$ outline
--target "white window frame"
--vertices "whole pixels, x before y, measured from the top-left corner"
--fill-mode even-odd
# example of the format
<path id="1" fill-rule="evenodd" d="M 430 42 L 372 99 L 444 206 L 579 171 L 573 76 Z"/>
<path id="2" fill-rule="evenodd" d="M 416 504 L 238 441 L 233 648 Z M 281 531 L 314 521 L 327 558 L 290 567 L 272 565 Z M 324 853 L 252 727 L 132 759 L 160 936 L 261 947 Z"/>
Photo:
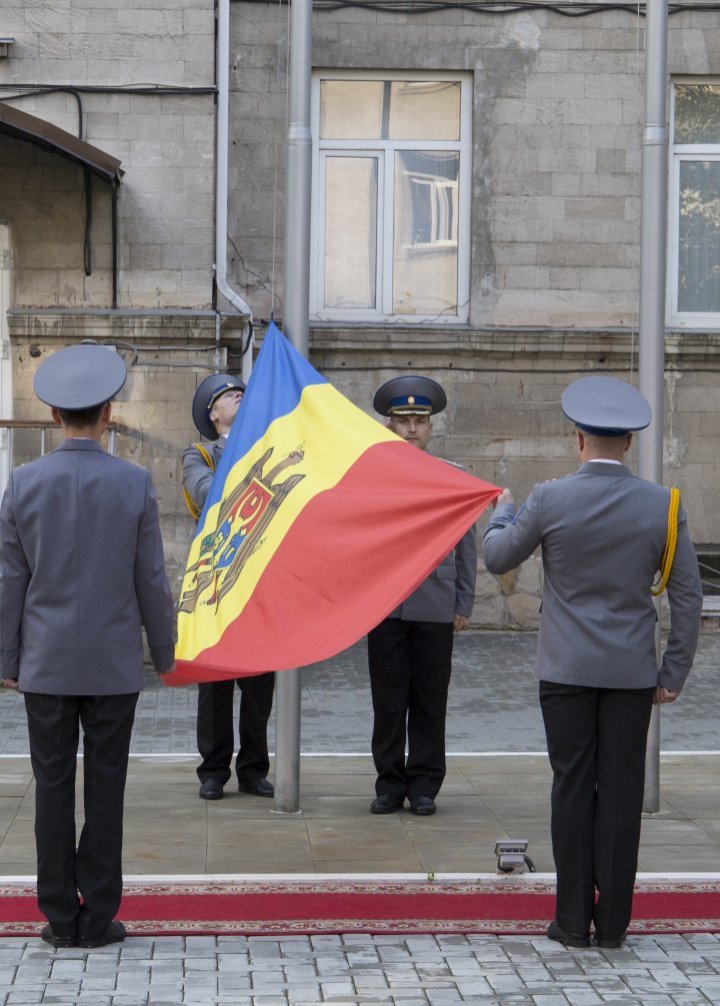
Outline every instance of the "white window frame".
<path id="1" fill-rule="evenodd" d="M 436 324 L 440 326 L 466 324 L 469 318 L 472 127 L 472 75 L 468 73 L 441 71 L 383 71 L 317 70 L 313 72 L 311 98 L 311 120 L 313 161 L 310 314 L 314 320 L 329 322 Z M 459 151 L 457 210 L 458 214 L 457 295 L 458 314 L 392 314 L 392 260 L 394 172 L 394 153 L 399 150 L 426 151 Z M 320 84 L 322 80 L 448 80 L 460 83 L 460 137 L 459 141 L 401 140 L 319 140 L 320 109 Z M 342 309 L 321 307 L 324 297 L 324 197 L 325 163 L 328 156 L 374 157 L 378 158 L 378 207 L 376 265 L 376 309 Z"/>
<path id="2" fill-rule="evenodd" d="M 702 77 L 677 79 L 673 81 L 671 100 L 671 136 L 669 176 L 670 182 L 669 195 L 667 311 L 669 325 L 679 328 L 708 329 L 720 329 L 720 312 L 680 311 L 678 307 L 678 301 L 680 210 L 680 167 L 683 162 L 696 161 L 720 161 L 720 144 L 678 144 L 674 143 L 675 129 L 675 101 L 677 84 L 703 84 L 720 85 L 720 79 Z"/>

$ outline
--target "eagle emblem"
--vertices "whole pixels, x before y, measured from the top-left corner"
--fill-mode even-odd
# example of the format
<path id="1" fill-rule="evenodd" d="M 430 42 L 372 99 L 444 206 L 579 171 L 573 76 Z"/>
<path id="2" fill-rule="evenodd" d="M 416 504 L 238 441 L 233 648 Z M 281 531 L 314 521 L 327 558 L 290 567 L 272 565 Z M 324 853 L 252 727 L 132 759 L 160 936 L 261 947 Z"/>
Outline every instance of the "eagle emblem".
<path id="1" fill-rule="evenodd" d="M 222 600 L 235 585 L 249 556 L 262 546 L 267 528 L 288 495 L 306 476 L 301 473 L 295 473 L 279 482 L 281 475 L 304 459 L 304 450 L 300 447 L 292 451 L 265 473 L 265 467 L 271 460 L 275 448 L 270 447 L 251 467 L 237 486 L 221 502 L 215 530 L 203 536 L 197 561 L 187 570 L 184 588 L 179 601 L 179 612 L 190 614 L 200 605 L 214 606 L 216 610 Z"/>

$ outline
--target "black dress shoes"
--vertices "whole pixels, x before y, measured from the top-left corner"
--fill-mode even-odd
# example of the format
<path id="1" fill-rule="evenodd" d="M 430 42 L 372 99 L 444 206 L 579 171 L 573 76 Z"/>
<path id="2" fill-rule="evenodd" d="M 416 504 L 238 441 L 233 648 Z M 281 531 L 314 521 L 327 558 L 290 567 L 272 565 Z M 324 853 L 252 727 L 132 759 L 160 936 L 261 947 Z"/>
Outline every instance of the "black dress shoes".
<path id="1" fill-rule="evenodd" d="M 547 931 L 547 937 L 551 940 L 557 941 L 567 947 L 582 948 L 590 947 L 590 941 L 589 934 L 584 934 L 563 930 L 554 919 L 548 926 Z"/>
<path id="2" fill-rule="evenodd" d="M 266 778 L 260 777 L 244 782 L 240 782 L 238 788 L 240 792 L 249 793 L 253 795 L 270 798 L 274 797 L 274 787 Z"/>
<path id="3" fill-rule="evenodd" d="M 77 946 L 78 941 L 76 936 L 61 936 L 54 933 L 49 922 L 41 931 L 41 939 L 57 948 L 69 948 Z"/>
<path id="4" fill-rule="evenodd" d="M 424 796 L 415 796 L 410 799 L 410 812 L 419 816 L 429 816 L 436 813 L 436 805 L 434 799 Z"/>
<path id="5" fill-rule="evenodd" d="M 605 949 L 616 949 L 621 948 L 625 940 L 625 935 L 624 933 L 618 937 L 603 937 L 596 932 L 594 939 L 595 944 L 598 948 Z"/>
<path id="6" fill-rule="evenodd" d="M 399 798 L 387 793 L 383 793 L 378 795 L 372 802 L 370 806 L 371 813 L 376 814 L 390 814 L 401 808 L 404 802 L 404 798 Z"/>
<path id="7" fill-rule="evenodd" d="M 204 780 L 199 789 L 199 798 L 206 800 L 220 800 L 223 796 L 223 785 L 216 779 L 211 777 Z"/>
<path id="8" fill-rule="evenodd" d="M 81 948 L 96 948 L 123 941 L 126 935 L 126 931 L 124 926 L 120 921 L 116 920 L 110 923 L 104 934 L 98 937 L 92 938 L 79 938 L 76 945 Z"/>

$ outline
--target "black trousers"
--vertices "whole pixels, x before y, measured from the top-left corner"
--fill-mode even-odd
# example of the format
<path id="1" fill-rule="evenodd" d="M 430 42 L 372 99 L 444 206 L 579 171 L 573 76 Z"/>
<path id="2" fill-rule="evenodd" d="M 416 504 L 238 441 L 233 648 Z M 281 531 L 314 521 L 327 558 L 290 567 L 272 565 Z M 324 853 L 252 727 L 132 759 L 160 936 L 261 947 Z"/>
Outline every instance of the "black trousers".
<path id="1" fill-rule="evenodd" d="M 647 734 L 652 706 L 652 689 L 618 690 L 571 686 L 541 681 L 539 693 L 551 765 L 554 773 L 551 802 L 551 835 L 557 875 L 556 921 L 563 929 L 585 933 L 593 920 L 596 932 L 606 939 L 623 935 L 630 921 L 641 828 Z"/>
<path id="2" fill-rule="evenodd" d="M 368 634 L 369 669 L 374 718 L 371 748 L 377 773 L 376 792 L 400 798 L 419 796 L 436 797 L 445 776 L 445 723 L 453 644 L 453 624 L 409 621 L 389 617 Z M 408 749 L 407 760 L 405 756 L 406 738 Z"/>
<path id="3" fill-rule="evenodd" d="M 119 908 L 122 892 L 122 850 L 124 797 L 131 732 L 138 695 L 96 696 L 64 696 L 24 693 L 28 719 L 30 751 L 36 787 L 37 892 L 39 909 L 49 920 L 56 935 L 95 938 L 103 934 Z M 80 725 L 83 731 L 84 823 L 76 846 L 75 805 L 75 784 Z"/>
<path id="4" fill-rule="evenodd" d="M 249 677 L 198 685 L 197 745 L 202 761 L 196 772 L 201 782 L 215 777 L 223 786 L 231 776 L 231 763 L 235 748 L 233 702 L 234 690 L 236 683 L 241 693 L 239 720 L 239 748 L 235 764 L 238 781 L 245 784 L 259 777 L 265 778 L 269 770 L 269 757 L 267 741 L 267 726 L 272 706 L 275 676 L 273 672 Z"/>

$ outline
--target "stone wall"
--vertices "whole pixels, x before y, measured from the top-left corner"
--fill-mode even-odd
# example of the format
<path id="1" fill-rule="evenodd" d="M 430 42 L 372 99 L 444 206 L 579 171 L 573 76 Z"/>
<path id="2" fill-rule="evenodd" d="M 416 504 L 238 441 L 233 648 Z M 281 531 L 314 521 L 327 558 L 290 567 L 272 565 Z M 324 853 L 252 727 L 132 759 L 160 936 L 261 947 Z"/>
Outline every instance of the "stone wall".
<path id="1" fill-rule="evenodd" d="M 170 3 L 133 0 L 120 4 L 96 0 L 71 0 L 51 5 L 23 0 L 10 0 L 2 6 L 2 34 L 16 38 L 8 58 L 0 61 L 0 100 L 60 127 L 121 160 L 125 173 L 119 195 L 118 220 L 119 307 L 124 308 L 206 308 L 211 304 L 214 242 L 214 8 L 211 0 L 174 0 Z M 85 203 L 82 169 L 56 155 L 4 137 L 0 139 L 0 219 L 10 219 L 14 259 L 14 305 L 24 307 L 94 308 L 112 305 L 110 186 L 94 178 L 92 209 L 93 275 L 83 274 Z M 30 86 L 67 89 L 19 98 Z M 73 87 L 81 105 L 82 135 L 79 129 L 77 99 L 66 90 Z"/>
<path id="2" fill-rule="evenodd" d="M 445 387 L 449 407 L 435 419 L 430 449 L 434 454 L 461 463 L 471 474 L 512 490 L 519 506 L 536 482 L 563 477 L 577 468 L 573 428 L 560 411 L 560 397 L 568 382 L 591 373 L 607 373 L 637 383 L 637 340 L 631 333 L 546 330 L 506 332 L 475 330 L 397 331 L 319 327 L 311 331 L 312 360 L 328 379 L 370 415 L 376 387 L 397 373 L 413 370 L 430 375 Z M 680 486 L 693 540 L 698 544 L 720 542 L 720 518 L 716 504 L 720 459 L 718 372 L 720 368 L 720 337 L 676 333 L 668 338 L 665 390 L 665 483 Z M 490 628 L 535 628 L 539 622 L 540 561 L 536 555 L 517 572 L 496 579 L 479 566 L 478 595 L 472 625 Z M 636 445 L 630 450 L 630 467 L 638 468 Z M 478 527 L 482 533 L 488 518 L 481 517 Z"/>
<path id="3" fill-rule="evenodd" d="M 607 11 L 572 20 L 542 9 L 505 16 L 471 11 L 440 10 L 419 15 L 395 14 L 350 7 L 338 11 L 316 10 L 313 21 L 313 66 L 327 69 L 471 71 L 473 78 L 473 171 L 471 321 L 472 326 L 628 327 L 637 323 L 640 187 L 640 148 L 644 87 L 644 21 L 631 12 Z M 274 210 L 276 218 L 274 259 L 282 262 L 287 21 L 285 12 L 268 2 L 233 5 L 231 52 L 231 112 L 235 179 L 231 199 L 238 280 L 260 314 L 270 314 Z M 669 72 L 674 75 L 707 73 L 720 67 L 720 13 L 678 13 L 669 20 Z"/>
<path id="4" fill-rule="evenodd" d="M 375 387 L 394 374 L 414 369 L 439 379 L 448 392 L 449 408 L 437 421 L 431 449 L 490 481 L 511 487 L 521 501 L 536 481 L 565 475 L 576 467 L 572 433 L 558 406 L 564 385 L 585 373 L 610 373 L 636 384 L 638 363 L 640 160 L 644 87 L 644 21 L 631 12 L 605 11 L 572 20 L 542 9 L 504 15 L 445 10 L 410 16 L 350 7 L 337 11 L 317 10 L 313 17 L 313 66 L 327 69 L 460 71 L 473 73 L 473 164 L 470 325 L 456 329 L 312 325 L 311 350 L 315 365 L 368 412 Z M 231 112 L 236 178 L 231 194 L 236 280 L 259 315 L 282 310 L 286 12 L 271 4 L 247 3 L 233 10 Z M 681 487 L 693 537 L 699 543 L 720 543 L 720 516 L 713 503 L 719 470 L 717 369 L 720 335 L 716 332 L 671 332 L 667 339 L 665 481 Z M 536 558 L 500 583 L 481 569 L 473 624 L 496 627 L 537 626 L 540 568 Z M 670 18 L 668 65 L 670 75 L 706 74 L 720 71 L 720 13 L 686 11 Z"/>
<path id="5" fill-rule="evenodd" d="M 572 348 L 566 346 L 569 333 L 527 332 L 510 340 L 482 332 L 465 332 L 459 342 L 457 331 L 407 333 L 404 338 L 374 329 L 358 330 L 351 339 L 347 331 L 325 328 L 312 331 L 311 362 L 335 385 L 370 416 L 376 387 L 400 370 L 414 369 L 439 379 L 448 393 L 448 409 L 434 420 L 432 453 L 461 463 L 473 475 L 512 489 L 519 503 L 537 481 L 565 476 L 576 468 L 572 428 L 559 411 L 560 394 L 568 382 L 594 368 L 630 377 L 633 344 L 627 334 L 572 333 Z M 240 369 L 241 332 L 230 318 L 223 321 L 219 358 L 213 314 L 159 312 L 155 314 L 118 315 L 113 313 L 34 312 L 14 310 L 8 317 L 13 350 L 15 418 L 47 419 L 47 409 L 32 395 L 32 376 L 46 354 L 79 338 L 113 342 L 129 365 L 129 380 L 114 405 L 118 455 L 151 469 L 158 491 L 167 562 L 173 588 L 179 588 L 193 526 L 182 497 L 180 456 L 183 446 L 198 439 L 190 417 L 190 403 L 198 383 L 219 363 Z M 720 363 L 720 341 L 702 355 L 688 335 L 674 339 L 678 369 L 667 371 L 666 482 L 680 485 L 696 542 L 718 541 L 716 494 L 720 465 L 715 374 Z M 477 598 L 472 625 L 487 628 L 535 628 L 538 622 L 541 567 L 537 554 L 519 570 L 498 578 L 487 573 L 480 561 Z M 39 454 L 38 432 L 15 432 L 15 464 Z M 57 440 L 48 434 L 48 450 Z M 478 524 L 481 534 L 487 517 Z"/>

